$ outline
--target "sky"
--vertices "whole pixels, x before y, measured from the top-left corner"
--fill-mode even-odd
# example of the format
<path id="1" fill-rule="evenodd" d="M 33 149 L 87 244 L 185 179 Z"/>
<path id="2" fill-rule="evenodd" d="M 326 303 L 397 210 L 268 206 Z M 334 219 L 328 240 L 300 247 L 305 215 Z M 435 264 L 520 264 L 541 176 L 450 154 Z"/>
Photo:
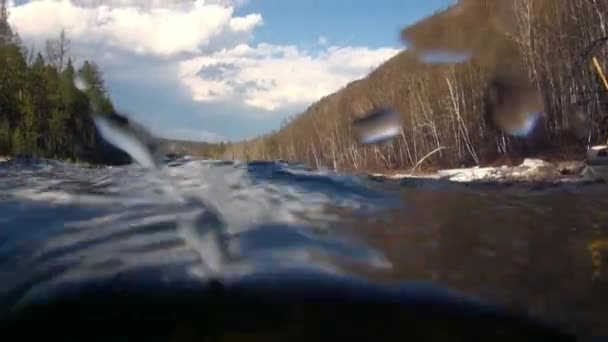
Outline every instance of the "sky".
<path id="1" fill-rule="evenodd" d="M 398 35 L 401 28 L 448 6 L 453 0 L 83 0 L 9 0 L 10 14 L 9 21 L 28 47 L 43 50 L 45 40 L 56 38 L 64 28 L 70 41 L 70 54 L 77 64 L 86 59 L 95 61 L 101 68 L 108 90 L 117 110 L 140 122 L 157 135 L 168 138 L 201 141 L 233 141 L 248 138 L 277 129 L 283 120 L 303 111 L 315 101 L 338 90 L 350 82 L 361 78 L 404 48 Z"/>

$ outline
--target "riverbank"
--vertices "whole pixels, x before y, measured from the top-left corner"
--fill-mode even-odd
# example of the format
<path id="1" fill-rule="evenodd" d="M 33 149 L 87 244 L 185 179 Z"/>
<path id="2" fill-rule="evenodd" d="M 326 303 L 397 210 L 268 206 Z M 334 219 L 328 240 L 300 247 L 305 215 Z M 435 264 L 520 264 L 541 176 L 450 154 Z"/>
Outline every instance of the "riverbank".
<path id="1" fill-rule="evenodd" d="M 51 158 L 43 156 L 38 156 L 27 153 L 12 155 L 0 155 L 0 164 L 6 163 L 17 162 L 23 163 L 24 162 L 41 161 L 45 160 L 58 161 L 75 165 L 81 167 L 101 167 L 126 165 L 132 162 L 128 155 L 121 151 L 112 147 L 114 150 L 115 154 L 109 154 L 105 149 L 100 149 L 99 154 L 89 153 L 86 158 L 77 158 L 73 157 L 67 158 Z M 110 145 L 103 143 L 105 147 Z"/>
<path id="2" fill-rule="evenodd" d="M 66 163 L 79 167 L 84 168 L 95 168 L 111 166 L 110 164 L 93 164 L 85 161 L 70 159 L 57 159 L 41 158 L 35 157 L 28 155 L 19 155 L 15 156 L 0 156 L 0 166 L 7 167 L 19 167 L 25 164 L 29 163 L 46 162 L 44 161 L 50 162 L 54 161 Z"/>
<path id="3" fill-rule="evenodd" d="M 367 176 L 371 179 L 380 182 L 389 180 L 422 182 L 427 181 L 442 181 L 454 183 L 485 184 L 489 183 L 496 184 L 551 184 L 593 182 L 608 182 L 608 166 L 600 165 L 587 165 L 584 161 L 574 160 L 555 162 L 550 162 L 540 159 L 524 159 L 519 165 L 479 166 L 465 168 L 443 169 L 430 170 L 430 169 L 419 170 L 415 172 L 400 171 L 382 172 L 367 172 L 359 175 Z M 25 162 L 33 160 L 25 157 L 0 156 L 0 164 L 16 162 Z M 64 161 L 85 168 L 98 167 L 101 166 L 80 161 Z"/>
<path id="4" fill-rule="evenodd" d="M 397 172 L 387 173 L 371 173 L 370 177 L 377 180 L 405 180 L 409 179 L 422 180 L 440 180 L 458 183 L 551 183 L 605 181 L 604 170 L 599 170 L 595 167 L 589 166 L 582 161 L 575 160 L 556 162 L 550 162 L 540 159 L 525 159 L 518 165 L 509 165 L 447 169 L 414 173 L 401 173 Z"/>

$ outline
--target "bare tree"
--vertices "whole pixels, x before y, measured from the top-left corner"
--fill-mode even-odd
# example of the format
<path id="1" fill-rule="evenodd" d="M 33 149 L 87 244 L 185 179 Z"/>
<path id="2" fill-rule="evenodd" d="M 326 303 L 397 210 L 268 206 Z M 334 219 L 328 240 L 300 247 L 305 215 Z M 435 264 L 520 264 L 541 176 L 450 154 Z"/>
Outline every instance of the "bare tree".
<path id="1" fill-rule="evenodd" d="M 63 70 L 66 65 L 68 54 L 69 56 L 71 41 L 67 37 L 65 29 L 61 29 L 58 39 L 48 40 L 46 42 L 46 57 L 48 62 L 56 67 L 59 71 Z"/>

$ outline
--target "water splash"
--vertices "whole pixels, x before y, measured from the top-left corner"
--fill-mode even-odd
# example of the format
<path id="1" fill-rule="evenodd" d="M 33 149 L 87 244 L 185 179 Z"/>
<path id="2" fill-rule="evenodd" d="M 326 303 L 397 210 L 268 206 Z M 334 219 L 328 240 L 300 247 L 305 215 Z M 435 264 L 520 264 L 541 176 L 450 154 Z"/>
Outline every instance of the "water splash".
<path id="1" fill-rule="evenodd" d="M 96 115 L 95 123 L 106 140 L 128 153 L 135 160 L 146 168 L 141 175 L 158 185 L 167 196 L 170 202 L 192 208 L 192 212 L 176 214 L 177 234 L 188 247 L 199 255 L 200 263 L 191 267 L 192 274 L 202 278 L 226 276 L 234 267 L 249 269 L 246 273 L 258 271 L 267 267 L 298 267 L 314 255 L 326 256 L 332 260 L 341 256 L 356 263 L 362 262 L 367 266 L 383 268 L 390 267 L 390 263 L 386 261 L 377 253 L 361 246 L 350 245 L 350 241 L 340 245 L 323 243 L 327 237 L 313 243 L 316 247 L 311 247 L 311 240 L 292 232 L 296 227 L 290 224 L 281 223 L 276 226 L 262 226 L 252 227 L 250 222 L 246 230 L 233 237 L 228 230 L 229 226 L 223 216 L 211 203 L 201 198 L 187 196 L 180 186 L 174 183 L 170 173 L 176 168 L 162 168 L 152 155 L 154 151 L 145 141 L 149 136 L 132 129 L 132 122 L 123 122 L 116 118 Z M 251 241 L 251 237 L 261 235 L 275 240 L 277 234 L 270 227 L 279 227 L 292 238 L 291 244 L 257 245 L 254 252 L 247 252 L 246 256 L 231 250 L 229 246 L 245 246 L 247 241 Z M 344 180 L 332 182 L 328 179 L 324 182 L 319 183 L 320 179 L 311 175 L 299 177 L 308 187 L 299 191 L 307 193 L 306 189 L 322 193 L 323 188 L 334 189 L 331 185 L 340 186 L 344 189 L 340 193 L 349 188 L 354 191 L 359 188 L 353 185 L 349 186 Z M 331 269 L 335 271 L 341 268 L 336 264 L 318 260 L 317 264 L 323 266 L 326 272 Z M 388 112 L 380 115 L 380 120 L 389 125 L 395 118 L 395 114 Z M 360 195 L 370 201 L 373 197 L 366 192 Z M 356 192 L 348 196 L 356 202 Z M 296 177 L 287 173 L 283 175 L 289 179 Z M 218 179 L 217 182 L 224 183 L 226 179 Z M 278 168 L 274 174 L 282 174 Z M 278 167 L 275 163 L 271 163 L 274 169 Z M 268 256 L 280 256 L 280 263 L 277 258 Z M 314 227 L 306 226 L 312 232 Z M 248 177 L 248 182 L 256 182 Z M 357 255 L 353 250 L 363 254 Z M 300 231 L 306 230 L 300 226 Z M 288 184 L 284 189 L 289 190 Z"/>
<path id="2" fill-rule="evenodd" d="M 162 159 L 166 151 L 166 147 L 161 140 L 157 138 L 144 127 L 126 116 L 115 113 L 101 113 L 99 108 L 97 108 L 95 101 L 92 101 L 93 120 L 102 137 L 111 144 L 127 153 L 138 163 L 146 168 L 155 169 L 159 167 Z M 87 91 L 90 87 L 87 81 L 80 75 L 74 76 L 74 84 L 76 88 L 82 91 Z"/>
<path id="3" fill-rule="evenodd" d="M 141 126 L 117 115 L 104 116 L 98 114 L 94 116 L 94 121 L 102 136 L 110 143 L 127 153 L 136 161 L 150 171 L 144 174 L 151 182 L 156 183 L 161 187 L 172 203 L 183 204 L 191 204 L 199 208 L 195 215 L 181 216 L 177 217 L 178 226 L 177 230 L 179 235 L 188 246 L 199 255 L 201 264 L 203 268 L 193 267 L 192 272 L 199 276 L 217 275 L 228 257 L 228 252 L 224 243 L 225 224 L 219 212 L 201 200 L 192 198 L 186 198 L 179 189 L 172 181 L 171 177 L 163 172 L 158 157 L 160 148 L 156 145 L 149 143 L 155 138 Z M 204 232 L 199 228 L 205 227 Z"/>
<path id="4" fill-rule="evenodd" d="M 130 130 L 125 127 L 119 127 L 115 120 L 113 121 L 108 117 L 98 115 L 94 115 L 93 118 L 96 126 L 104 138 L 113 145 L 123 150 L 130 155 L 133 159 L 144 167 L 154 169 L 158 167 L 159 163 L 156 161 L 148 147 L 144 145 L 142 137 L 137 135 L 134 130 Z"/>

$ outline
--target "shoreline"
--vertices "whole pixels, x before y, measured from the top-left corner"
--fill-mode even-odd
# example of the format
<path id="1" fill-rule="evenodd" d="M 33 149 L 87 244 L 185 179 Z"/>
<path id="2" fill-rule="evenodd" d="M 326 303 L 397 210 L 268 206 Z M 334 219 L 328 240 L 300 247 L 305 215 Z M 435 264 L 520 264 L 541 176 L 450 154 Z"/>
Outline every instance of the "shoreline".
<path id="1" fill-rule="evenodd" d="M 80 167 L 87 168 L 96 168 L 111 167 L 116 165 L 114 164 L 110 164 L 94 163 L 82 160 L 76 159 L 49 158 L 45 157 L 39 157 L 31 155 L 21 156 L 17 155 L 13 156 L 0 155 L 0 165 L 5 163 L 9 163 L 20 160 L 23 161 L 56 161 Z"/>
<path id="2" fill-rule="evenodd" d="M 577 183 L 600 182 L 605 181 L 608 175 L 605 170 L 590 166 L 579 160 L 566 160 L 558 162 L 550 162 L 540 159 L 527 158 L 519 165 L 506 165 L 481 167 L 477 166 L 465 168 L 443 169 L 413 173 L 385 172 L 368 173 L 369 177 L 379 181 L 385 180 L 402 181 L 443 181 L 451 183 L 474 184 L 551 184 Z"/>
<path id="3" fill-rule="evenodd" d="M 549 162 L 542 159 L 532 158 L 527 158 L 517 165 L 507 165 L 477 166 L 460 168 L 425 170 L 418 170 L 414 172 L 409 172 L 402 170 L 393 170 L 382 172 L 374 172 L 364 171 L 355 173 L 344 170 L 345 173 L 367 177 L 372 180 L 380 182 L 391 181 L 411 182 L 416 184 L 423 183 L 434 183 L 439 182 L 457 184 L 489 184 L 510 186 L 514 184 L 529 185 L 537 185 L 595 183 L 608 182 L 608 165 L 603 166 L 597 165 L 587 165 L 583 160 L 566 160 Z M 86 168 L 103 166 L 107 167 L 112 165 L 93 165 L 85 162 L 62 160 L 58 160 L 80 167 Z M 0 164 L 9 163 L 20 159 L 20 156 L 0 156 Z"/>

